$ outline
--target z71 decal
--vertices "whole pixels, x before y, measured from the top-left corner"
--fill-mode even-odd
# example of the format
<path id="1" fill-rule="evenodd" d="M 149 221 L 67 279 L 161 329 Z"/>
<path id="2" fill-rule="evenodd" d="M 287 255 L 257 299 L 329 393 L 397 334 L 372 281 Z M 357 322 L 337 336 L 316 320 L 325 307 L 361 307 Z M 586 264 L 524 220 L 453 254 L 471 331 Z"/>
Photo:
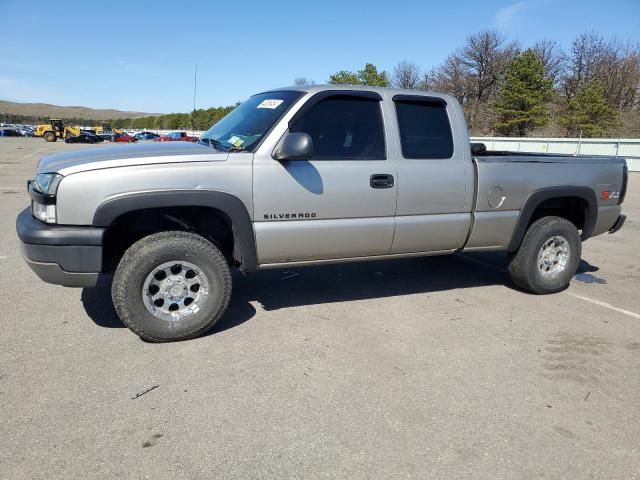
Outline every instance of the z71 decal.
<path id="1" fill-rule="evenodd" d="M 601 192 L 601 198 L 604 199 L 619 199 L 620 195 L 620 191 L 611 191 L 605 190 Z"/>

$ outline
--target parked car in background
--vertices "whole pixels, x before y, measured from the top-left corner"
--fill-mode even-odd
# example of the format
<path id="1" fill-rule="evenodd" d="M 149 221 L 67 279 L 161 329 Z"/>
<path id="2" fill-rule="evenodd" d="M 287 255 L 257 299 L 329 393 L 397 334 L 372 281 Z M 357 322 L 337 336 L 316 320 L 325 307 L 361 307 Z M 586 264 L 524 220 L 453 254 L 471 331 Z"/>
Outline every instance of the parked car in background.
<path id="1" fill-rule="evenodd" d="M 4 123 L 6 124 L 0 124 L 0 130 L 11 130 L 15 132 L 20 136 L 27 137 L 34 136 L 35 131 L 32 127 L 28 125 L 16 124 L 10 124 Z M 3 136 L 14 136 L 16 135 L 10 134 L 9 134 Z"/>
<path id="2" fill-rule="evenodd" d="M 97 136 L 103 139 L 103 141 L 109 141 L 113 142 L 114 141 L 114 137 L 117 135 L 116 132 L 110 131 L 112 132 L 106 132 L 96 133 Z"/>
<path id="3" fill-rule="evenodd" d="M 93 144 L 105 141 L 104 139 L 93 133 L 86 131 L 81 131 L 79 135 L 69 136 L 65 137 L 65 143 L 86 143 Z"/>
<path id="4" fill-rule="evenodd" d="M 35 133 L 34 129 L 28 126 L 21 126 L 23 125 L 16 127 L 21 136 L 26 137 L 32 137 L 36 134 Z"/>
<path id="5" fill-rule="evenodd" d="M 128 135 L 126 134 L 116 133 L 112 135 L 112 139 L 111 141 L 118 143 L 128 143 L 137 142 L 137 138 Z"/>
<path id="6" fill-rule="evenodd" d="M 198 137 L 188 136 L 187 132 L 181 131 L 183 132 L 172 132 L 166 135 L 158 137 L 155 141 L 167 142 L 165 141 L 181 141 L 194 142 L 198 140 Z"/>
<path id="7" fill-rule="evenodd" d="M 5 137 L 20 137 L 22 136 L 20 132 L 19 131 L 12 128 L 3 128 L 1 129 L 0 130 L 0 136 Z"/>
<path id="8" fill-rule="evenodd" d="M 157 134 L 152 132 L 140 132 L 135 134 L 134 138 L 137 140 L 155 140 L 161 137 Z"/>

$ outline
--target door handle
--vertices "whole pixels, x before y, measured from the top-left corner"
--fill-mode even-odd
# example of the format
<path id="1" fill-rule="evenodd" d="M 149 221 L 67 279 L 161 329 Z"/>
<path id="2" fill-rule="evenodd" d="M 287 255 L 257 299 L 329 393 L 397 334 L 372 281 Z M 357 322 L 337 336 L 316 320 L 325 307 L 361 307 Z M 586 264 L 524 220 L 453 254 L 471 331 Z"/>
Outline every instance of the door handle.
<path id="1" fill-rule="evenodd" d="M 394 179 L 393 175 L 387 174 L 373 174 L 370 178 L 370 186 L 377 189 L 390 188 L 394 186 Z"/>

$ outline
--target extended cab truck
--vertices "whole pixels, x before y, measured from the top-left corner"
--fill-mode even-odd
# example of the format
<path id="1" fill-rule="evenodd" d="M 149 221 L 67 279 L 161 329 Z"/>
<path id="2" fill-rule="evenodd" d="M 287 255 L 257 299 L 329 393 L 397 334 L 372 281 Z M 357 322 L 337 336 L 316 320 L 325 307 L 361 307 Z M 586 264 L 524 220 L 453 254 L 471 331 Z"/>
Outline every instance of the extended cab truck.
<path id="1" fill-rule="evenodd" d="M 210 328 L 225 313 L 231 293 L 230 266 L 237 266 L 244 271 L 336 262 L 494 250 L 509 252 L 509 271 L 516 286 L 539 295 L 565 289 L 579 266 L 582 240 L 621 228 L 625 218 L 620 211 L 627 183 L 626 165 L 621 159 L 487 152 L 482 144 L 470 145 L 462 110 L 452 97 L 435 93 L 363 87 L 316 86 L 284 88 L 254 95 L 209 129 L 197 143 L 175 142 L 84 150 L 45 157 L 39 162 L 35 179 L 28 184 L 32 205 L 17 216 L 17 228 L 23 256 L 37 275 L 47 282 L 76 287 L 95 286 L 100 273 L 113 273 L 112 298 L 120 319 L 140 337 L 155 342 L 193 338 Z"/>
<path id="2" fill-rule="evenodd" d="M 199 140 L 197 137 L 189 136 L 186 132 L 182 132 L 170 132 L 169 134 L 155 138 L 154 141 L 163 142 L 183 141 L 192 142 Z"/>

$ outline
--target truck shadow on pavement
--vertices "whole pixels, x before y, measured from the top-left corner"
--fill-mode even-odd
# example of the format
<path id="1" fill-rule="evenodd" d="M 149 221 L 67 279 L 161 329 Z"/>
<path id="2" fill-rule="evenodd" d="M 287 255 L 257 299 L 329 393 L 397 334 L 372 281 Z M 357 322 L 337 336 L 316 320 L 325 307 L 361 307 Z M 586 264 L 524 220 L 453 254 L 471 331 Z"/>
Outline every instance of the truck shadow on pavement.
<path id="1" fill-rule="evenodd" d="M 436 257 L 413 258 L 371 262 L 349 263 L 289 269 L 259 271 L 245 275 L 237 271 L 233 272 L 233 293 L 229 309 L 209 334 L 214 334 L 237 326 L 251 319 L 256 313 L 255 303 L 268 311 L 291 307 L 390 297 L 496 285 L 512 288 L 506 269 L 507 259 L 504 253 L 489 252 L 481 253 Z M 110 299 L 111 278 L 106 277 L 101 279 L 97 287 L 84 289 L 81 298 L 87 314 L 97 325 L 107 328 L 124 328 L 117 316 Z M 587 271 L 591 266 L 584 262 Z"/>

